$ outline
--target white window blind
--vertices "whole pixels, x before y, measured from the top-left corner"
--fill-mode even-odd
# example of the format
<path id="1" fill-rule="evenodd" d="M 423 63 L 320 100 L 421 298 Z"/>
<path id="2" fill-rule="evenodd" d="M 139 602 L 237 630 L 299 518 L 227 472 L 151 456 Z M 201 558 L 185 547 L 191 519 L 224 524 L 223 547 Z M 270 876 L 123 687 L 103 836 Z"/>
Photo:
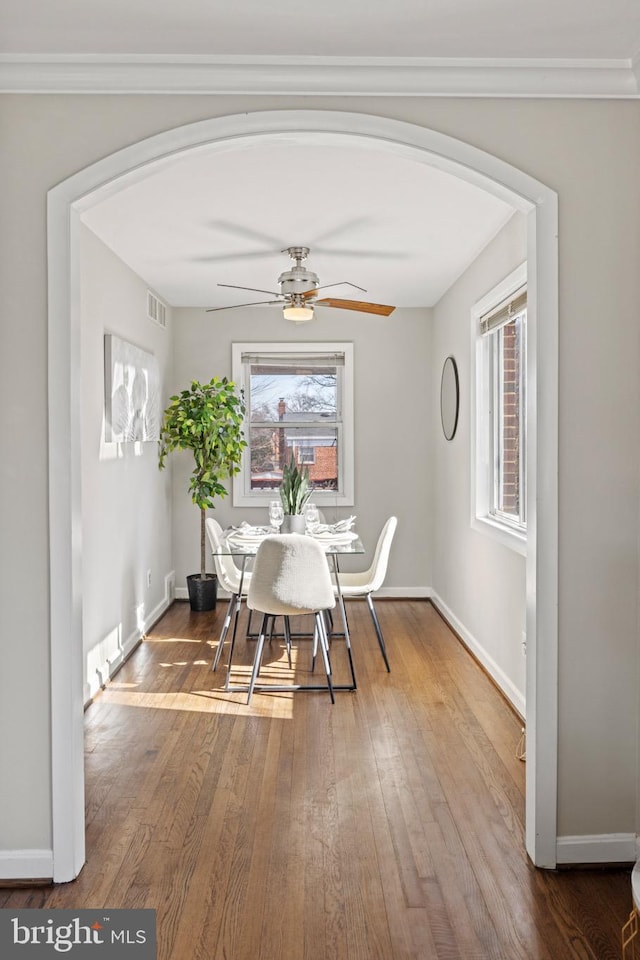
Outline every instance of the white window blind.
<path id="1" fill-rule="evenodd" d="M 299 353 L 304 353 L 304 357 L 296 356 L 289 353 L 282 353 L 272 352 L 258 353 L 242 352 L 242 364 L 250 364 L 252 368 L 263 366 L 272 367 L 283 367 L 292 368 L 297 372 L 302 374 L 314 372 L 319 367 L 333 367 L 345 365 L 345 353 L 320 353 L 306 352 L 303 346 L 298 348 Z"/>
<path id="2" fill-rule="evenodd" d="M 504 326 L 525 309 L 527 304 L 527 294 L 526 287 L 522 287 L 505 300 L 486 313 L 480 316 L 479 321 L 479 332 L 482 337 Z"/>

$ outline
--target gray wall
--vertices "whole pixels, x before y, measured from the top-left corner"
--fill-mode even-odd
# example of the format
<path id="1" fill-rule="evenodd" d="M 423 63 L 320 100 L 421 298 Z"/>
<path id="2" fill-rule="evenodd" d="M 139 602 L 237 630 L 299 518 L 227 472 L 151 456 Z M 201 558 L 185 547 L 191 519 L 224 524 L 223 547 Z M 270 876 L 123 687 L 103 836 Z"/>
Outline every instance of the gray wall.
<path id="1" fill-rule="evenodd" d="M 159 365 L 162 410 L 167 392 L 168 369 L 171 359 L 171 318 L 166 330 L 149 320 L 146 314 L 146 284 L 85 227 L 81 231 L 82 470 L 83 509 L 82 526 L 83 623 L 85 700 L 89 700 L 166 606 L 165 580 L 172 570 L 170 473 L 158 471 L 157 442 L 107 443 L 104 438 L 104 333 L 113 333 L 154 355 Z M 147 571 L 151 571 L 151 585 L 147 587 Z"/>
<path id="2" fill-rule="evenodd" d="M 558 191 L 560 202 L 560 364 L 559 775 L 559 833 L 584 835 L 633 831 L 636 825 L 637 660 L 639 363 L 640 241 L 640 103 L 599 101 L 384 98 L 149 96 L 5 96 L 1 101 L 0 287 L 3 291 L 0 414 L 5 451 L 0 472 L 1 543 L 0 618 L 3 666 L 0 682 L 0 765 L 0 850 L 46 848 L 51 846 L 47 496 L 47 351 L 45 199 L 49 188 L 72 173 L 123 146 L 180 124 L 217 115 L 288 107 L 345 110 L 389 116 L 431 127 L 493 153 Z"/>
<path id="3" fill-rule="evenodd" d="M 435 307 L 432 356 L 436 367 L 433 378 L 432 405 L 434 420 L 434 443 L 432 451 L 433 484 L 434 488 L 433 579 L 434 598 L 474 652 L 491 672 L 520 711 L 524 713 L 525 663 L 520 649 L 526 611 L 526 558 L 493 539 L 486 533 L 471 528 L 472 478 L 472 459 L 471 455 L 473 402 L 471 395 L 472 371 L 475 360 L 471 337 L 471 307 L 527 258 L 526 219 L 522 214 L 515 214 L 506 226 L 464 273 Z M 460 386 L 460 413 L 455 437 L 449 443 L 443 436 L 439 418 L 439 374 L 447 355 L 453 355 L 457 361 Z"/>
<path id="4" fill-rule="evenodd" d="M 207 381 L 215 374 L 231 376 L 231 346 L 232 342 L 271 341 L 348 341 L 354 343 L 355 478 L 355 507 L 326 508 L 328 519 L 358 513 L 358 527 L 367 548 L 367 557 L 354 559 L 351 566 L 357 568 L 370 561 L 379 532 L 388 516 L 395 514 L 400 522 L 393 547 L 393 562 L 385 586 L 388 591 L 423 595 L 431 580 L 430 483 L 431 416 L 430 310 L 396 310 L 389 318 L 325 309 L 312 320 L 294 331 L 280 311 L 253 307 L 212 315 L 200 310 L 182 308 L 175 311 L 174 391 L 182 389 L 195 377 Z M 184 587 L 184 576 L 199 569 L 199 517 L 187 494 L 191 459 L 186 455 L 174 458 L 173 537 L 177 588 Z M 232 508 L 231 497 L 222 499 L 213 514 L 224 525 L 246 519 L 263 524 L 267 519 L 265 508 Z M 346 557 L 342 564 L 345 571 L 350 566 Z"/>

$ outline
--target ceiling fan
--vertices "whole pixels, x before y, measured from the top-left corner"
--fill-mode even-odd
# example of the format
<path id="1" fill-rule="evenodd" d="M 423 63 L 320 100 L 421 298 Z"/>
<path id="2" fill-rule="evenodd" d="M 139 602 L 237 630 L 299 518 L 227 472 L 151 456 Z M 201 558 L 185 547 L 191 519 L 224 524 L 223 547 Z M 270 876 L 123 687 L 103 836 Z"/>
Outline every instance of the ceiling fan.
<path id="1" fill-rule="evenodd" d="M 297 323 L 305 322 L 313 318 L 315 306 L 346 309 L 388 317 L 395 310 L 394 306 L 371 303 L 363 301 L 339 299 L 330 297 L 318 299 L 318 292 L 322 289 L 345 284 L 366 293 L 365 289 L 347 281 L 338 282 L 319 286 L 319 278 L 317 274 L 303 266 L 310 252 L 309 247 L 299 246 L 291 246 L 282 251 L 288 253 L 295 266 L 283 272 L 278 278 L 279 292 L 221 283 L 217 286 L 270 294 L 278 299 L 266 300 L 234 305 L 232 307 L 241 307 L 262 304 L 283 304 L 283 317 Z M 211 308 L 206 312 L 212 312 L 230 307 Z"/>

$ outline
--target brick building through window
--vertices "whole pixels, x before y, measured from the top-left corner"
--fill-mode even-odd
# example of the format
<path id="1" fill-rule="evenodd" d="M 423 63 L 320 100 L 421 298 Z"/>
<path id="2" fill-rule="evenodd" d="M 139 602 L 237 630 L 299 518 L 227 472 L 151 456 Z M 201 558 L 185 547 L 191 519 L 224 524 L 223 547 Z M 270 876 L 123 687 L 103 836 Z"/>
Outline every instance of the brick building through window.
<path id="1" fill-rule="evenodd" d="M 521 513 L 521 418 L 521 396 L 523 384 L 521 373 L 523 327 L 524 322 L 521 314 L 503 327 L 499 341 L 500 359 L 499 405 L 500 410 L 496 425 L 498 434 L 499 456 L 498 490 L 496 500 L 496 509 L 505 515 L 520 519 Z"/>

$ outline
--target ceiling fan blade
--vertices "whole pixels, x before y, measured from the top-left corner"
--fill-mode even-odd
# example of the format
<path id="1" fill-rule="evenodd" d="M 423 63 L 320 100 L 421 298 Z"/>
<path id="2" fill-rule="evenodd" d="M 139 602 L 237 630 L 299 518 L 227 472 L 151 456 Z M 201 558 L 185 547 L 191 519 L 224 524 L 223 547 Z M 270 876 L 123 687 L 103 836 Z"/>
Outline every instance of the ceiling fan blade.
<path id="1" fill-rule="evenodd" d="M 311 296 L 315 296 L 319 290 L 338 285 L 348 285 L 353 287 L 363 292 L 367 292 L 366 289 L 359 286 L 348 281 L 342 281 L 329 284 L 325 284 L 308 291 L 307 291 L 302 295 L 306 298 L 309 298 Z"/>
<path id="2" fill-rule="evenodd" d="M 229 261 L 248 260 L 254 260 L 259 259 L 264 261 L 269 255 L 269 251 L 259 250 L 250 250 L 243 252 L 233 252 L 216 254 L 200 255 L 195 255 L 184 258 L 190 263 L 198 263 L 211 264 Z"/>
<path id="3" fill-rule="evenodd" d="M 234 309 L 240 307 L 246 307 L 254 305 L 265 305 L 282 304 L 283 300 L 275 300 L 271 301 L 258 301 L 254 302 L 230 305 L 214 308 L 209 308 L 204 312 L 213 312 L 223 310 Z"/>
<path id="4" fill-rule="evenodd" d="M 314 301 L 314 306 L 325 306 L 374 314 L 382 316 L 389 316 L 396 308 L 393 306 L 356 301 L 330 298 L 322 298 L 324 299 Z"/>
<path id="5" fill-rule="evenodd" d="M 332 248 L 313 246 L 313 253 L 324 258 L 329 257 L 346 257 L 368 259 L 373 259 L 377 258 L 386 260 L 393 259 L 406 259 L 409 254 L 407 251 L 398 251 L 375 249 Z"/>
<path id="6" fill-rule="evenodd" d="M 257 241 L 271 249 L 266 249 L 266 253 L 273 252 L 278 249 L 281 249 L 282 245 L 277 237 L 273 236 L 238 223 L 234 223 L 226 220 L 215 219 L 207 222 L 206 224 L 209 228 L 234 235 L 246 241 L 247 239 Z"/>
<path id="7" fill-rule="evenodd" d="M 222 283 L 218 283 L 217 285 L 223 287 L 241 290 L 245 290 L 255 292 L 260 292 L 276 296 L 280 296 L 279 292 L 274 291 L 270 290 L 266 290 L 259 288 L 252 288 L 248 287 L 229 284 Z"/>

